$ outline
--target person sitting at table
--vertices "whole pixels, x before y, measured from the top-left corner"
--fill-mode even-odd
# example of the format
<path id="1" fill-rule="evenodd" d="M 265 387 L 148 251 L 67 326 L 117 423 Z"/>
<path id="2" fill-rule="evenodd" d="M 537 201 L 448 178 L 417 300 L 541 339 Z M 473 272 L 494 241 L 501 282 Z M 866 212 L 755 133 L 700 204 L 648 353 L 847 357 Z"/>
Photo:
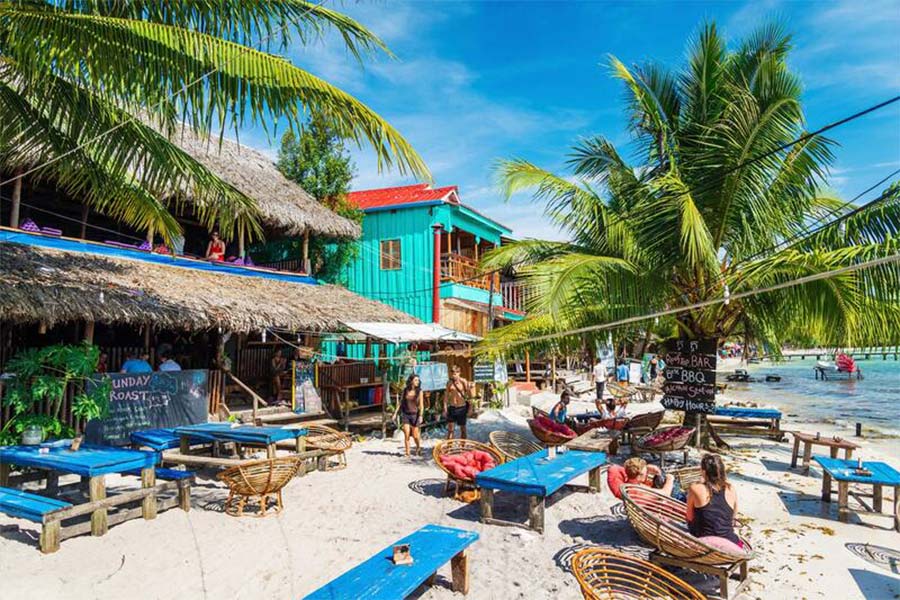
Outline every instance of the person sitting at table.
<path id="1" fill-rule="evenodd" d="M 734 489 L 727 480 L 727 474 L 722 458 L 714 454 L 705 454 L 701 460 L 701 482 L 692 484 L 688 490 L 686 516 L 690 533 L 696 537 L 716 537 L 726 539 L 743 549 L 743 543 L 734 531 L 735 516 L 737 512 L 737 497 Z"/>
<path id="2" fill-rule="evenodd" d="M 656 465 L 648 465 L 644 459 L 637 457 L 632 457 L 625 461 L 624 465 L 620 466 L 616 465 L 611 466 L 607 474 L 607 484 L 614 496 L 621 499 L 621 493 L 620 488 L 622 484 L 644 485 L 658 490 L 667 496 L 671 496 L 674 486 L 674 477 L 669 474 L 664 474 Z"/>
<path id="3" fill-rule="evenodd" d="M 160 363 L 158 369 L 161 372 L 168 372 L 181 371 L 182 367 L 176 361 L 171 358 L 171 349 L 167 347 L 163 347 L 158 353 Z"/>
<path id="4" fill-rule="evenodd" d="M 571 400 L 571 395 L 569 389 L 564 389 L 559 400 L 550 412 L 550 418 L 556 422 L 562 424 L 566 424 L 568 406 Z"/>
<path id="5" fill-rule="evenodd" d="M 614 398 L 607 398 L 602 404 L 598 401 L 595 401 L 595 405 L 600 413 L 602 420 L 615 419 L 623 419 L 628 418 L 627 409 L 627 402 L 622 402 L 618 401 Z"/>
<path id="6" fill-rule="evenodd" d="M 282 385 L 282 379 L 287 368 L 287 362 L 281 349 L 277 349 L 270 363 L 270 369 L 272 380 L 272 388 L 273 398 L 276 403 L 281 401 Z"/>
<path id="7" fill-rule="evenodd" d="M 225 261 L 226 246 L 224 241 L 220 239 L 218 231 L 213 231 L 210 238 L 206 251 L 205 256 L 206 259 L 214 261 Z"/>
<path id="8" fill-rule="evenodd" d="M 128 352 L 126 361 L 122 365 L 120 371 L 122 373 L 149 373 L 154 371 L 148 360 L 149 356 L 146 352 L 139 355 L 135 352 Z"/>

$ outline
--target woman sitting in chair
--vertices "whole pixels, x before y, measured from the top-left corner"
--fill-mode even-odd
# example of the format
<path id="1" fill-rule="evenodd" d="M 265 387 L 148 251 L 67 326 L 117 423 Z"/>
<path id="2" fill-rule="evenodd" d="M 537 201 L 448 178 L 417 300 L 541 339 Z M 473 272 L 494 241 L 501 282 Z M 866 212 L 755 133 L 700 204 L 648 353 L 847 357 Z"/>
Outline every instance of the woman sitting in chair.
<path id="1" fill-rule="evenodd" d="M 723 461 L 718 455 L 706 454 L 701 460 L 701 482 L 692 484 L 688 490 L 686 515 L 690 533 L 696 537 L 717 537 L 726 539 L 743 549 L 743 543 L 734 531 L 735 515 L 737 511 L 737 498 L 735 490 L 727 481 L 727 475 Z"/>

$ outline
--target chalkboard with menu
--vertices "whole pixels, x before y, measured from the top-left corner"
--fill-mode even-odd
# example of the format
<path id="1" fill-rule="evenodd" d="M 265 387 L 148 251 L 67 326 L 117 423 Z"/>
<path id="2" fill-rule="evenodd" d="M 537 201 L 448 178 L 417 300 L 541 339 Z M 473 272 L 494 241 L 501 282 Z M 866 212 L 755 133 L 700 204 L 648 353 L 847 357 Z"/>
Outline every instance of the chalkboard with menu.
<path id="1" fill-rule="evenodd" d="M 483 362 L 476 362 L 474 365 L 474 373 L 473 380 L 478 383 L 482 383 L 493 382 L 495 378 L 495 371 L 493 363 Z"/>
<path id="2" fill-rule="evenodd" d="M 112 385 L 107 418 L 89 421 L 85 431 L 85 440 L 91 443 L 109 445 L 126 445 L 130 443 L 130 436 L 132 432 L 148 429 L 174 427 L 206 422 L 208 402 L 208 370 L 186 370 L 181 371 L 122 374 L 108 374 Z"/>
<path id="3" fill-rule="evenodd" d="M 717 338 L 699 340 L 679 339 L 668 340 L 665 344 L 664 394 L 661 402 L 665 408 L 695 413 L 713 413 L 715 409 Z"/>

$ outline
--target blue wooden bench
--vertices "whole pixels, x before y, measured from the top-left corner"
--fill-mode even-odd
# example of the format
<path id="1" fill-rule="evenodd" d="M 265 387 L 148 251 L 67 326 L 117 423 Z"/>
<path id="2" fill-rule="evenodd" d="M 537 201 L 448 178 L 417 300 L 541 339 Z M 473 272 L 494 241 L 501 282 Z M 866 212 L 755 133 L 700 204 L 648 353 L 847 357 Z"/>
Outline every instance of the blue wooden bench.
<path id="1" fill-rule="evenodd" d="M 14 489 L 0 487 L 0 511 L 11 516 L 28 520 L 42 525 L 42 530 L 40 536 L 40 548 L 42 552 L 47 553 L 55 552 L 59 547 L 61 523 L 59 512 L 73 506 L 69 503 Z"/>
<path id="2" fill-rule="evenodd" d="M 195 475 L 192 471 L 155 467 L 155 475 L 157 479 L 177 482 L 178 488 L 178 501 L 179 507 L 186 511 L 190 511 L 190 487 Z M 123 472 L 123 475 L 130 475 L 141 476 L 141 469 L 135 469 Z"/>
<path id="3" fill-rule="evenodd" d="M 304 600 L 331 600 L 342 599 L 365 600 L 396 600 L 408 597 L 425 582 L 433 583 L 437 570 L 449 561 L 451 562 L 452 591 L 468 594 L 468 560 L 466 549 L 479 538 L 477 532 L 430 524 L 388 546 L 364 562 L 306 596 Z M 412 565 L 395 565 L 392 560 L 394 545 L 409 544 L 411 555 L 414 561 Z"/>
<path id="4" fill-rule="evenodd" d="M 717 407 L 714 413 L 707 416 L 707 421 L 717 433 L 746 436 L 758 436 L 780 441 L 784 440 L 784 433 L 779 426 L 783 414 L 778 410 L 769 408 L 733 407 Z"/>

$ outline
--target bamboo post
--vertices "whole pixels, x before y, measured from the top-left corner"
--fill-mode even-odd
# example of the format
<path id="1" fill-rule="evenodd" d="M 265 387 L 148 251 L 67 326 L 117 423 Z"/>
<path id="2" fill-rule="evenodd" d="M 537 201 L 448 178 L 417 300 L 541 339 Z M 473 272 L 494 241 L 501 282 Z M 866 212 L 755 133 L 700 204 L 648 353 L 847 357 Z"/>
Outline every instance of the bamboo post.
<path id="1" fill-rule="evenodd" d="M 144 336 L 144 350 L 149 353 L 150 346 L 151 342 L 151 336 L 150 327 L 151 327 L 149 323 L 144 325 L 143 338 Z"/>
<path id="2" fill-rule="evenodd" d="M 21 176 L 22 170 L 18 168 L 15 172 L 16 178 L 14 182 L 11 200 L 12 204 L 11 209 L 9 226 L 13 228 L 18 228 L 19 224 L 21 197 L 23 179 Z"/>
<path id="3" fill-rule="evenodd" d="M 95 325 L 94 321 L 87 321 L 84 327 L 84 331 L 83 340 L 88 343 L 92 344 L 93 342 Z"/>
<path id="4" fill-rule="evenodd" d="M 90 209 L 88 205 L 84 205 L 82 208 L 81 220 L 80 237 L 82 239 L 86 239 L 87 235 L 87 222 L 89 215 Z"/>
<path id="5" fill-rule="evenodd" d="M 147 231 L 147 241 L 150 245 L 152 250 L 153 243 L 155 231 L 154 225 L 150 225 Z"/>
<path id="6" fill-rule="evenodd" d="M 311 274 L 311 264 L 309 256 L 309 231 L 304 232 L 302 250 L 302 259 L 303 269 L 306 274 L 309 275 Z"/>
<path id="7" fill-rule="evenodd" d="M 238 253 L 239 257 L 243 259 L 245 256 L 245 242 L 244 229 L 239 227 L 238 234 Z"/>
<path id="8" fill-rule="evenodd" d="M 527 349 L 525 352 L 525 365 L 526 383 L 531 383 L 531 371 L 530 354 Z"/>

